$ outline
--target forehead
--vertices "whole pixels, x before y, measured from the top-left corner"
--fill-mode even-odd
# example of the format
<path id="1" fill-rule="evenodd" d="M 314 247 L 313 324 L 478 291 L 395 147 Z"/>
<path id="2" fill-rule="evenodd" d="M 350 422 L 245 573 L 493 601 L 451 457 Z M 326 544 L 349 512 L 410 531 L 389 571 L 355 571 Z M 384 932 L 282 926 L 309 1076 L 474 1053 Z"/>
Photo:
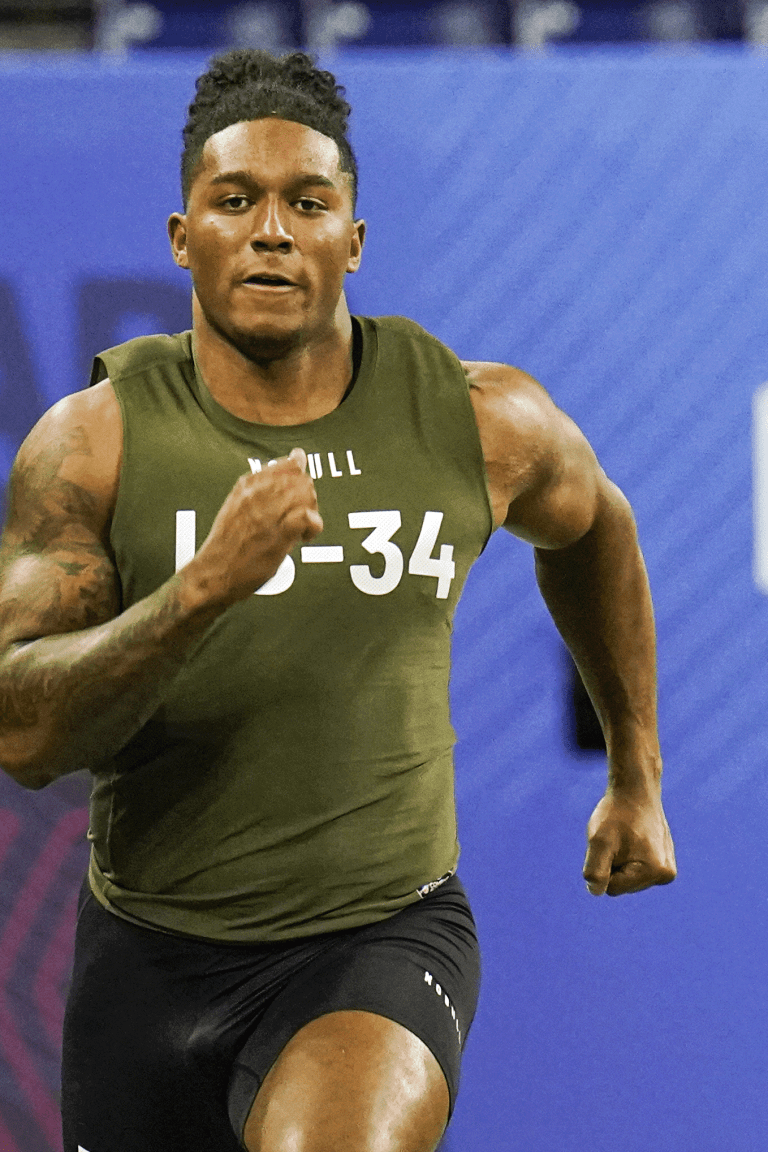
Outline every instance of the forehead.
<path id="1" fill-rule="evenodd" d="M 295 172 L 319 174 L 339 182 L 340 172 L 340 158 L 338 146 L 333 139 L 305 125 L 273 117 L 235 123 L 206 139 L 201 158 L 201 170 L 211 178 L 221 172 L 242 170 L 254 175 L 289 176 Z"/>

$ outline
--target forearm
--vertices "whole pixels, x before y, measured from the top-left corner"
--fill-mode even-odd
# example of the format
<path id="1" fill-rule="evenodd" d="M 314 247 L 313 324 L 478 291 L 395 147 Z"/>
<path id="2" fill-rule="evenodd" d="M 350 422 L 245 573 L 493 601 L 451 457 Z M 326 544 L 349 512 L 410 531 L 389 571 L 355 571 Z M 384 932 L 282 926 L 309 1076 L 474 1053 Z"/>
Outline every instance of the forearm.
<path id="1" fill-rule="evenodd" d="M 0 661 L 0 765 L 21 784 L 30 788 L 41 788 L 60 776 L 84 768 L 94 770 L 121 749 L 159 707 L 171 685 L 214 619 L 224 608 L 206 603 L 180 572 L 158 590 L 108 622 L 79 631 L 50 636 L 11 646 Z"/>
<path id="2" fill-rule="evenodd" d="M 592 700 L 605 733 L 611 783 L 624 788 L 658 781 L 661 771 L 656 718 L 655 632 L 649 585 L 631 510 L 621 493 L 611 484 L 601 494 L 598 514 L 591 529 L 576 543 L 564 549 L 536 549 L 536 568 L 539 587 L 556 624 L 572 654 Z"/>

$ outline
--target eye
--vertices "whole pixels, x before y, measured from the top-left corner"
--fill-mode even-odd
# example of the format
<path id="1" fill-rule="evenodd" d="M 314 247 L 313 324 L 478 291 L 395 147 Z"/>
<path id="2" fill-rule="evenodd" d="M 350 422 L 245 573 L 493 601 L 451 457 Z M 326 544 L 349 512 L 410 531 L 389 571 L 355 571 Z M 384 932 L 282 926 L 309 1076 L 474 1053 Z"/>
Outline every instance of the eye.
<path id="1" fill-rule="evenodd" d="M 306 197 L 302 197 L 295 202 L 302 212 L 310 213 L 311 212 L 324 211 L 326 206 L 321 201 Z"/>
<path id="2" fill-rule="evenodd" d="M 249 203 L 247 196 L 239 194 L 231 194 L 224 199 L 222 203 L 225 207 L 233 211 L 239 211 Z"/>

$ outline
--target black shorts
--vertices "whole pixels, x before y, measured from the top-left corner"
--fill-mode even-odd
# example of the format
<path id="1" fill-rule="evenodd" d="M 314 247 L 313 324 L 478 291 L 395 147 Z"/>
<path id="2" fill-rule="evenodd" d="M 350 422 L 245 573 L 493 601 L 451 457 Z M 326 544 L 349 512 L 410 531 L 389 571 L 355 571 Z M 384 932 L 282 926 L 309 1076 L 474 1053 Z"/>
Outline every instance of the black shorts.
<path id="1" fill-rule="evenodd" d="M 173 935 L 136 926 L 103 909 L 85 885 L 79 905 L 74 967 L 64 1023 L 62 1090 L 64 1152 L 173 1152 L 239 1152 L 245 1121 L 262 1080 L 290 1038 L 309 1021 L 335 1010 L 364 1010 L 383 1015 L 407 1027 L 431 1049 L 446 1075 L 452 1111 L 458 1086 L 461 1054 L 476 1009 L 480 970 L 474 921 L 461 882 L 454 876 L 429 895 L 378 924 L 277 944 L 229 944 Z"/>

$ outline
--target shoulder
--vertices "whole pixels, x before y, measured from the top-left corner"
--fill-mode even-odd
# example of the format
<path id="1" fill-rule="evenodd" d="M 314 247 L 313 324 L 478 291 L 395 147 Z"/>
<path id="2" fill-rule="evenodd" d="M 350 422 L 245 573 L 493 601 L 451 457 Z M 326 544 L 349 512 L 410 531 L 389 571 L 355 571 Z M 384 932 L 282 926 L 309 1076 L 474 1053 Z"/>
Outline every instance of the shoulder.
<path id="1" fill-rule="evenodd" d="M 120 432 L 121 420 L 119 404 L 110 380 L 106 379 L 95 385 L 64 397 L 47 410 L 35 425 L 23 443 L 20 453 L 28 454 L 37 452 L 44 446 L 64 438 L 79 441 L 91 441 L 103 436 L 111 439 Z"/>
<path id="2" fill-rule="evenodd" d="M 412 319 L 402 316 L 379 316 L 367 318 L 370 324 L 376 329 L 379 339 L 383 338 L 393 344 L 415 347 L 449 359 L 458 367 L 459 361 L 455 353 L 437 337 Z"/>
<path id="3" fill-rule="evenodd" d="M 537 380 L 521 369 L 500 363 L 473 361 L 460 361 L 467 378 L 476 412 L 489 420 L 511 425 L 518 434 L 529 428 L 540 430 L 550 422 L 559 411 L 547 392 Z"/>
<path id="4" fill-rule="evenodd" d="M 513 458 L 518 466 L 525 464 L 527 470 L 533 467 L 540 468 L 556 460 L 564 438 L 572 435 L 575 428 L 538 381 L 521 369 L 500 363 L 461 361 L 468 383 L 487 464 Z"/>
<path id="5" fill-rule="evenodd" d="M 368 316 L 367 318 L 378 330 L 414 337 L 420 336 L 439 343 L 435 337 L 415 321 L 408 317 L 397 315 Z M 359 319 L 367 319 L 363 317 Z"/>
<path id="6" fill-rule="evenodd" d="M 115 397 L 108 383 L 62 399 L 44 414 L 22 444 L 11 472 L 7 519 L 0 546 L 0 647 L 87 627 L 114 617 L 119 610 L 119 588 L 108 536 L 119 467 L 120 416 Z"/>
<path id="7" fill-rule="evenodd" d="M 561 545 L 581 535 L 589 525 L 601 472 L 593 451 L 575 423 L 559 409 L 543 387 L 526 372 L 508 365 L 480 362 L 463 362 L 478 426 L 496 521 L 530 542 L 548 547 Z"/>
<path id="8" fill-rule="evenodd" d="M 109 377 L 116 383 L 119 378 L 131 376 L 147 371 L 160 364 L 164 365 L 191 361 L 192 353 L 191 332 L 188 331 L 172 335 L 160 334 L 138 337 L 103 351 L 95 357 L 91 380 L 92 385 Z"/>
<path id="9" fill-rule="evenodd" d="M 11 475 L 11 509 L 26 492 L 45 486 L 63 485 L 82 512 L 100 525 L 110 519 L 116 497 L 122 458 L 122 418 L 115 393 L 108 379 L 92 387 L 67 396 L 52 406 L 39 420 L 21 445 Z"/>

